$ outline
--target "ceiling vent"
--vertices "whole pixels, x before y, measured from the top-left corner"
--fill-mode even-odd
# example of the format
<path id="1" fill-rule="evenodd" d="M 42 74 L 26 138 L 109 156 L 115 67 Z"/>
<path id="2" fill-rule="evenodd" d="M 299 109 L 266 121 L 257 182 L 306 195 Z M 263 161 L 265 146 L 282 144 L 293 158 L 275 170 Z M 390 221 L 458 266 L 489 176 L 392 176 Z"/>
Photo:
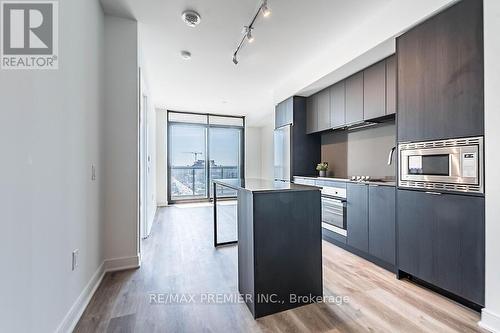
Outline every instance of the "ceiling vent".
<path id="1" fill-rule="evenodd" d="M 197 26 L 200 23 L 201 19 L 200 15 L 196 12 L 191 10 L 187 10 L 182 13 L 182 18 L 183 20 L 188 26 L 193 27 Z"/>

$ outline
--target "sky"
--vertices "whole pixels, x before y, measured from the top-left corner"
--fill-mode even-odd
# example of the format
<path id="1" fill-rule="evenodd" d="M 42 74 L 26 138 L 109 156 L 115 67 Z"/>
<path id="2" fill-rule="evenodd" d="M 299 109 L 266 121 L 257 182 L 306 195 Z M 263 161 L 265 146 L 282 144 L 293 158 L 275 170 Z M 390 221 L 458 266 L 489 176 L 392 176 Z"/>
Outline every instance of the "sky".
<path id="1" fill-rule="evenodd" d="M 171 149 L 171 158 L 172 166 L 191 166 L 195 160 L 194 157 L 194 152 L 202 153 L 197 156 L 198 159 L 205 159 L 205 128 L 200 126 L 175 124 L 170 127 Z M 240 130 L 229 128 L 210 128 L 210 159 L 215 161 L 216 165 L 234 166 L 238 165 L 240 141 Z"/>

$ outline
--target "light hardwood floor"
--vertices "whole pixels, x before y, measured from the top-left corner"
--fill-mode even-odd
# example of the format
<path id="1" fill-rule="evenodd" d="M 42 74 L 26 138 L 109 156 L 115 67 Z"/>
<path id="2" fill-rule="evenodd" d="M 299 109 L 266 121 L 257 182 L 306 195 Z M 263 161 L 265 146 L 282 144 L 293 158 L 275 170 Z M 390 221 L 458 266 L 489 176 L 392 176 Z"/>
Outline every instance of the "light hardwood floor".
<path id="1" fill-rule="evenodd" d="M 410 282 L 397 280 L 393 274 L 378 267 L 327 242 L 323 242 L 324 295 L 346 296 L 349 301 L 342 304 L 313 304 L 254 320 L 245 305 L 237 303 L 215 304 L 151 304 L 150 299 L 152 293 L 170 294 L 179 293 L 199 295 L 209 293 L 221 293 L 233 295 L 237 294 L 237 246 L 215 249 L 212 245 L 212 208 L 205 205 L 190 205 L 169 207 L 160 209 L 150 237 L 143 242 L 143 261 L 140 269 L 107 274 L 76 327 L 75 332 L 434 332 L 482 332 L 477 325 L 479 314 Z M 234 206 L 221 207 L 221 226 L 224 230 L 221 236 L 229 238 L 234 231 L 231 221 L 234 216 Z"/>

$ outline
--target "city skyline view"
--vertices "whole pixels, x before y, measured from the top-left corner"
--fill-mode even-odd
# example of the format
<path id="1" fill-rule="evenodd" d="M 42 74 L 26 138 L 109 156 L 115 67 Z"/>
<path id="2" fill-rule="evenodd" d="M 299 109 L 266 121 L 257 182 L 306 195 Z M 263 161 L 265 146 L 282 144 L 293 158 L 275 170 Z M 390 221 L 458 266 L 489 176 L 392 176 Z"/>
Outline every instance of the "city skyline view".
<path id="1" fill-rule="evenodd" d="M 171 147 L 171 162 L 172 166 L 192 166 L 199 160 L 205 160 L 206 135 L 204 131 L 208 130 L 203 126 L 189 125 L 181 125 L 176 125 L 171 127 L 171 136 L 175 142 Z M 224 128 L 219 128 L 213 127 L 209 129 L 210 158 L 217 166 L 238 166 L 240 158 L 241 135 L 240 129 Z"/>
<path id="2" fill-rule="evenodd" d="M 170 169 L 171 189 L 171 197 L 178 199 L 202 198 L 207 196 L 207 185 L 208 181 L 205 162 L 208 154 L 209 163 L 208 168 L 208 175 L 210 179 L 233 178 L 239 178 L 241 173 L 242 156 L 241 151 L 242 129 L 227 127 L 208 127 L 203 125 L 183 124 L 174 124 L 169 127 L 171 143 L 170 153 L 171 165 Z M 218 196 L 233 196 L 235 192 L 225 189 L 218 189 Z"/>

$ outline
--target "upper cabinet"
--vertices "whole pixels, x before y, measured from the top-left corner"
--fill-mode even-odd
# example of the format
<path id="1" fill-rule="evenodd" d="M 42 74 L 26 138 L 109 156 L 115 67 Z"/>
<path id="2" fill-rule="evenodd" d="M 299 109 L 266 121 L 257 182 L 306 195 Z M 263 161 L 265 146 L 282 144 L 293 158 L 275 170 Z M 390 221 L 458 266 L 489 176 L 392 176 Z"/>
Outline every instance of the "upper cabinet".
<path id="1" fill-rule="evenodd" d="M 280 103 L 276 106 L 275 113 L 275 128 L 278 128 L 287 125 L 293 124 L 293 97 L 290 98 Z"/>
<path id="2" fill-rule="evenodd" d="M 398 141 L 409 141 L 432 140 L 484 135 L 484 91 L 483 36 L 483 15 L 482 1 L 472 0 L 464 0 L 412 29 L 397 39 L 398 93 Z"/>
<path id="3" fill-rule="evenodd" d="M 330 127 L 334 129 L 336 128 L 345 126 L 346 122 L 345 113 L 345 81 L 341 81 L 330 88 L 330 117 L 331 123 Z"/>
<path id="4" fill-rule="evenodd" d="M 362 122 L 364 120 L 363 111 L 363 88 L 364 84 L 363 79 L 363 72 L 360 72 L 348 78 L 345 83 L 346 89 L 345 99 L 346 115 L 346 125 Z"/>
<path id="5" fill-rule="evenodd" d="M 396 88 L 397 77 L 396 56 L 394 55 L 386 59 L 386 115 L 396 114 L 397 102 L 396 96 L 397 86 Z"/>
<path id="6" fill-rule="evenodd" d="M 330 89 L 325 89 L 312 96 L 307 99 L 307 133 L 313 133 L 322 131 L 327 130 L 331 128 L 330 123 Z"/>
<path id="7" fill-rule="evenodd" d="M 322 91 L 315 95 L 317 99 L 317 118 L 318 116 L 317 125 L 317 131 L 322 131 L 327 130 L 331 128 L 330 111 L 331 107 L 330 102 L 330 90 L 329 88 Z"/>
<path id="8" fill-rule="evenodd" d="M 317 100 L 316 95 L 314 95 L 308 98 L 307 97 L 306 118 L 306 133 L 309 134 L 314 133 L 318 131 L 318 119 L 317 104 Z"/>
<path id="9" fill-rule="evenodd" d="M 314 133 L 332 129 L 336 129 L 391 115 L 396 113 L 396 61 L 395 56 L 391 56 L 345 79 L 307 98 L 308 102 L 307 110 L 308 116 L 307 133 Z"/>
<path id="10" fill-rule="evenodd" d="M 386 61 L 384 60 L 368 68 L 364 72 L 364 120 L 367 120 L 382 117 L 386 115 Z"/>

